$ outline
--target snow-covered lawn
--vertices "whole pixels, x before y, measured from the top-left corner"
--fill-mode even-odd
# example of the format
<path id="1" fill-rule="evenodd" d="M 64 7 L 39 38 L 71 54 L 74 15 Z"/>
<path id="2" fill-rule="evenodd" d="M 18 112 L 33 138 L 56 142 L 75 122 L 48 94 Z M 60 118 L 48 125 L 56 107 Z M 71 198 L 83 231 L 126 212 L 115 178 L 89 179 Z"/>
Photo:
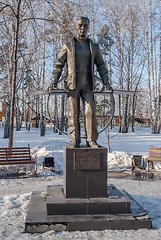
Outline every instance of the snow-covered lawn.
<path id="1" fill-rule="evenodd" d="M 161 180 L 136 181 L 136 180 L 109 178 L 108 180 L 108 184 L 113 184 L 120 189 L 124 189 L 130 193 L 148 212 L 152 219 L 153 229 L 149 230 L 145 229 L 125 231 L 118 231 L 108 230 L 104 231 L 76 232 L 66 232 L 56 233 L 53 231 L 47 232 L 43 234 L 33 234 L 24 233 L 24 223 L 27 211 L 27 207 L 31 196 L 32 191 L 38 190 L 36 191 L 46 192 L 47 185 L 56 185 L 63 184 L 63 178 L 62 174 L 63 168 L 63 145 L 69 144 L 69 140 L 67 136 L 55 134 L 50 127 L 47 130 L 45 137 L 39 137 L 39 130 L 32 128 L 30 132 L 28 132 L 24 129 L 20 132 L 14 132 L 14 147 L 27 146 L 29 143 L 33 153 L 37 153 L 38 159 L 38 172 L 37 176 L 26 176 L 18 178 L 0 178 L 0 240 L 7 239 L 17 240 L 43 239 L 99 239 L 118 240 L 131 239 L 146 239 L 161 240 Z M 136 128 L 136 133 L 118 134 L 118 127 L 110 131 L 110 144 L 113 152 L 109 154 L 108 163 L 109 169 L 126 169 L 131 167 L 131 159 L 133 154 L 140 154 L 144 156 L 148 156 L 148 146 L 161 146 L 161 135 L 151 135 L 150 128 L 141 128 Z M 57 174 L 47 170 L 43 171 L 42 164 L 45 156 L 54 156 L 55 161 L 56 171 L 61 173 Z M 3 139 L 3 128 L 0 128 L 0 147 L 6 147 L 8 144 L 8 139 Z M 100 145 L 107 147 L 107 138 L 104 132 L 100 136 L 98 141 Z M 6 174 L 6 170 L 10 173 L 16 169 L 9 170 L 4 168 L 0 173 L 2 175 Z M 160 164 L 155 165 L 155 171 L 159 171 L 161 168 Z"/>

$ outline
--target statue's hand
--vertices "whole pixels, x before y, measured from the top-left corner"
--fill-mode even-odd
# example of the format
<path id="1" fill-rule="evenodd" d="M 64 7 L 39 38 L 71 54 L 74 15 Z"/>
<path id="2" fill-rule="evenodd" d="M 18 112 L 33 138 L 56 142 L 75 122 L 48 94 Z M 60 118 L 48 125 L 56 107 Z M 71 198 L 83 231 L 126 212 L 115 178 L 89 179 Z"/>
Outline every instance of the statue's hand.
<path id="1" fill-rule="evenodd" d="M 111 90 L 113 93 L 113 89 L 108 83 L 106 86 L 105 84 L 102 90 Z"/>
<path id="2" fill-rule="evenodd" d="M 48 90 L 48 92 L 51 93 L 53 89 L 57 89 L 57 83 L 53 83 L 53 82 L 49 85 Z"/>

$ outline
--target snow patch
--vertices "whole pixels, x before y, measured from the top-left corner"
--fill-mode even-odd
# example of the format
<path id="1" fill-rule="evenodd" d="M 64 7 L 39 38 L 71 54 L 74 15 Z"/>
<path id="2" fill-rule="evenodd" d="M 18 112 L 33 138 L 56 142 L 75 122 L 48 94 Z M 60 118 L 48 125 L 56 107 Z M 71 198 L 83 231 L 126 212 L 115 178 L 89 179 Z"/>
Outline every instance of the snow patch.
<path id="1" fill-rule="evenodd" d="M 111 170 L 115 168 L 115 170 L 118 169 L 118 170 L 123 168 L 130 168 L 132 164 L 132 156 L 131 156 L 124 152 L 118 151 L 113 151 L 112 153 L 108 153 L 108 166 L 109 170 Z"/>

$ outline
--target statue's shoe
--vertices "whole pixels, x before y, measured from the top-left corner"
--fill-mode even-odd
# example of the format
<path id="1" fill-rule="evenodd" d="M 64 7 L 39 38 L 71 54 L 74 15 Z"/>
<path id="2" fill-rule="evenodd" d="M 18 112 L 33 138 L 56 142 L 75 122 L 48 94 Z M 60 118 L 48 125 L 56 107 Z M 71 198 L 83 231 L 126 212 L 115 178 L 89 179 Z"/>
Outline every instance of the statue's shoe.
<path id="1" fill-rule="evenodd" d="M 98 142 L 92 141 L 88 141 L 87 144 L 89 147 L 94 148 L 99 148 L 100 146 L 100 145 L 96 143 Z"/>
<path id="2" fill-rule="evenodd" d="M 71 143 L 71 146 L 74 148 L 79 148 L 80 146 L 80 144 L 78 143 Z"/>

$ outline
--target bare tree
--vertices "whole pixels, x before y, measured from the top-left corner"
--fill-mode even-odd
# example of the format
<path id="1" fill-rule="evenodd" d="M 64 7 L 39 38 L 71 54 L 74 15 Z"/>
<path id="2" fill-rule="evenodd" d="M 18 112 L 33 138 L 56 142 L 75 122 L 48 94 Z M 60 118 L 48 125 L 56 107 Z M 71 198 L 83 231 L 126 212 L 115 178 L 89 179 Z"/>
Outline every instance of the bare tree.
<path id="1" fill-rule="evenodd" d="M 142 35 L 140 34 L 139 17 L 139 13 L 136 5 L 131 2 L 133 1 L 127 2 L 122 1 L 120 2 L 107 0 L 109 1 L 102 1 L 101 3 L 104 7 L 104 11 L 103 13 L 108 23 L 109 29 L 111 33 L 114 43 L 111 49 L 111 53 L 113 60 L 113 80 L 114 78 L 113 84 L 117 86 L 120 90 L 124 90 L 128 91 L 136 89 L 136 87 L 140 81 L 141 78 L 139 77 L 142 73 L 142 67 L 144 64 L 144 56 L 142 42 Z M 129 125 L 129 121 L 131 114 L 131 110 L 132 100 L 129 95 L 124 96 L 120 94 L 119 99 L 119 117 L 120 121 L 119 126 L 119 131 L 124 133 L 128 132 Z"/>
<path id="2" fill-rule="evenodd" d="M 35 19 L 42 20 L 44 20 L 43 16 L 42 18 L 36 16 L 36 12 L 33 11 L 37 3 L 37 7 L 38 5 L 38 1 L 33 1 L 31 0 L 27 1 L 23 1 L 19 0 L 16 2 L 11 0 L 6 3 L 5 1 L 1 1 L 0 4 L 0 12 L 3 13 L 3 19 L 6 25 L 6 32 L 4 32 L 4 35 L 7 35 L 7 30 L 8 25 L 6 24 L 7 20 L 9 23 L 12 22 L 12 25 L 11 40 L 9 45 L 11 46 L 10 55 L 10 64 L 8 68 L 8 75 L 9 89 L 11 89 L 11 97 L 8 98 L 9 100 L 8 106 L 10 106 L 7 116 L 9 115 L 8 113 L 10 112 L 10 116 L 9 137 L 9 147 L 12 147 L 13 143 L 13 134 L 14 118 L 15 96 L 16 92 L 18 88 L 21 84 L 18 82 L 22 82 L 19 75 L 17 80 L 17 75 L 18 71 L 17 70 L 21 69 L 22 65 L 22 57 L 24 57 L 21 50 L 22 46 L 21 42 L 20 41 L 20 37 L 25 38 L 26 37 L 25 32 L 29 32 L 30 30 L 29 29 L 25 29 L 24 26 L 25 26 L 29 27 L 28 22 L 32 22 L 33 27 L 35 23 Z M 27 51 L 25 55 L 29 55 L 29 50 L 28 52 Z M 19 64 L 19 69 L 17 68 L 17 64 Z M 23 27 L 25 31 L 26 30 L 27 31 L 23 32 Z M 7 58 L 7 63 L 9 62 Z M 5 17 L 7 16 L 8 18 Z M 8 122 L 7 120 L 6 123 Z"/>
<path id="3" fill-rule="evenodd" d="M 10 17 L 12 20 L 12 29 L 13 31 L 11 35 L 13 36 L 11 44 L 10 63 L 11 61 L 10 65 L 11 73 L 8 74 L 9 78 L 11 74 L 11 82 L 10 86 L 9 86 L 11 90 L 10 112 L 9 131 L 9 145 L 7 146 L 12 147 L 13 145 L 13 137 L 14 117 L 15 97 L 16 92 L 17 78 L 17 65 L 19 56 L 18 55 L 19 38 L 19 34 L 21 33 L 20 29 L 20 25 L 22 22 L 23 11 L 27 6 L 27 2 L 23 3 L 23 9 L 22 6 L 22 2 L 23 1 L 19 0 L 15 3 L 14 1 L 8 1 L 8 3 L 2 2 L 1 0 L 0 5 L 0 10 L 3 14 L 8 16 L 8 20 L 7 18 L 6 20 L 10 21 Z M 26 9 L 25 12 L 26 14 Z"/>
<path id="4" fill-rule="evenodd" d="M 160 77 L 161 59 L 160 54 L 161 56 L 160 49 L 161 51 L 160 44 L 160 27 L 161 29 L 160 20 L 161 16 L 160 14 L 161 2 L 156 0 L 147 0 L 145 1 L 139 1 L 139 5 L 141 14 L 141 19 L 142 33 L 144 36 L 144 49 L 146 56 L 147 79 L 148 86 L 149 104 L 149 108 L 151 123 L 151 132 L 154 133 L 159 133 L 160 131 L 160 105 L 159 101 L 160 91 Z"/>

